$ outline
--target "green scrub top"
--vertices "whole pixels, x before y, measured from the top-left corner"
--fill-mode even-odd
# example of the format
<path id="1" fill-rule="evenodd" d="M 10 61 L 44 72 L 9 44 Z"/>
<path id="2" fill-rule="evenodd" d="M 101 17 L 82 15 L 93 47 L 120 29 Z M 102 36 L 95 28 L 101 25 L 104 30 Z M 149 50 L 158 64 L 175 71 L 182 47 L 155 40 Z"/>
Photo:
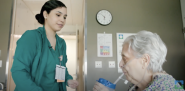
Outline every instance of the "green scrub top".
<path id="1" fill-rule="evenodd" d="M 61 88 L 59 89 L 59 84 L 55 79 L 55 72 L 56 64 L 58 64 L 59 66 L 60 62 L 59 64 L 60 60 L 59 59 L 60 55 L 58 49 L 59 51 L 57 44 L 58 46 L 57 42 L 56 43 L 55 50 L 53 49 L 48 39 L 46 38 L 47 43 L 46 41 L 46 43 L 48 46 L 49 53 L 48 58 L 47 65 L 46 63 L 46 68 L 43 74 L 43 76 L 41 80 L 42 83 L 41 86 L 42 87 L 44 91 L 60 91 L 60 89 L 63 89 Z M 57 39 L 56 37 L 56 41 L 59 39 Z"/>
<path id="2" fill-rule="evenodd" d="M 67 68 L 66 68 L 65 75 L 65 82 L 62 82 L 58 83 L 55 79 L 55 72 L 56 64 L 60 65 L 60 60 L 58 57 L 62 55 L 63 55 L 63 60 L 61 61 L 61 65 L 65 67 L 67 62 L 66 48 L 66 44 L 65 41 L 56 34 L 56 45 L 55 50 L 53 50 L 46 36 L 44 25 L 43 27 L 39 27 L 38 29 L 26 31 L 17 42 L 17 45 L 15 53 L 14 58 L 13 64 L 11 69 L 12 77 L 15 83 L 16 87 L 14 91 L 67 91 L 66 87 L 67 85 L 67 81 L 71 79 L 73 79 L 71 75 L 69 75 Z"/>

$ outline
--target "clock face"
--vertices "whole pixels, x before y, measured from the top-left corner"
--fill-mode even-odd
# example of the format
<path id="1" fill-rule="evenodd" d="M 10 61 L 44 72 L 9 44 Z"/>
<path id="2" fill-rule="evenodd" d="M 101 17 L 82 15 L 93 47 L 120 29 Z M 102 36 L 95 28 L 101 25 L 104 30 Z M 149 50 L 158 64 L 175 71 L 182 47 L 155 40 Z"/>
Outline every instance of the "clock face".
<path id="1" fill-rule="evenodd" d="M 106 10 L 100 10 L 97 14 L 96 18 L 98 23 L 102 25 L 109 25 L 110 24 L 112 20 L 112 16 L 110 12 Z"/>

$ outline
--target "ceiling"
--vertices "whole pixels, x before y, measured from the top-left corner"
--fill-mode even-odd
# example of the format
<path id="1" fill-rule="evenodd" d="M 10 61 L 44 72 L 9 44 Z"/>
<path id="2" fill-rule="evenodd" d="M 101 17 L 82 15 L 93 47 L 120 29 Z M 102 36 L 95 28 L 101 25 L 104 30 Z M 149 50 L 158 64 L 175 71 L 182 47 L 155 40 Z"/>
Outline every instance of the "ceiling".
<path id="1" fill-rule="evenodd" d="M 76 30 L 73 30 L 73 27 L 71 30 L 70 26 L 76 27 L 77 26 L 83 26 L 84 22 L 84 5 L 85 1 L 83 0 L 59 0 L 61 1 L 65 4 L 67 8 L 67 12 L 68 16 L 67 15 L 66 25 L 65 25 L 63 30 L 62 28 L 62 32 L 71 32 L 76 33 Z M 40 13 L 40 11 L 45 2 L 49 0 L 22 0 L 28 7 L 35 16 L 36 14 Z M 37 26 L 39 26 L 38 24 Z M 69 26 L 69 30 L 68 28 Z M 37 24 L 37 21 L 36 22 Z"/>

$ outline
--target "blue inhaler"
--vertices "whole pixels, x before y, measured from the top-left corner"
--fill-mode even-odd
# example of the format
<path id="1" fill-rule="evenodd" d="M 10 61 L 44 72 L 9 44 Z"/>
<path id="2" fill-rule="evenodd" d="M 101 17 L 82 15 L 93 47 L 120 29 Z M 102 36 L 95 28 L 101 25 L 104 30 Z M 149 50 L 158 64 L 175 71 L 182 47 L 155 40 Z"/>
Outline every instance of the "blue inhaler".
<path id="1" fill-rule="evenodd" d="M 116 84 L 114 84 L 105 79 L 101 78 L 100 77 L 98 81 L 97 79 L 97 81 L 110 89 L 114 90 L 116 88 Z"/>
<path id="2" fill-rule="evenodd" d="M 125 85 L 126 84 L 129 82 L 121 77 L 125 76 L 124 75 L 124 73 L 120 75 L 117 80 L 113 83 L 112 83 L 105 79 L 101 78 L 100 77 L 98 81 L 97 79 L 97 81 L 105 86 L 110 90 L 108 91 L 114 91 L 116 87 L 116 83 L 121 79 L 124 80 Z"/>

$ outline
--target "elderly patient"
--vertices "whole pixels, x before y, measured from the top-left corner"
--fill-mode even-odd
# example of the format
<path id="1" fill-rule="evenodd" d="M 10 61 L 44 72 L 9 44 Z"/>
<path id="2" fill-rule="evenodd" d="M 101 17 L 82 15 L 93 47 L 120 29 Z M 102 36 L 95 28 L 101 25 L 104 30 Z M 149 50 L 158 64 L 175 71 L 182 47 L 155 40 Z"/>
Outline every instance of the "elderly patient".
<path id="1" fill-rule="evenodd" d="M 122 60 L 121 60 L 119 65 L 122 69 L 122 70 L 126 77 L 128 81 L 130 81 L 132 83 L 129 88 L 129 91 L 184 91 L 178 83 L 176 85 L 175 80 L 171 75 L 170 75 L 163 71 L 162 66 L 163 64 L 166 60 L 167 49 L 164 43 L 156 33 L 154 33 L 147 31 L 141 31 L 134 35 L 127 37 L 123 44 L 122 53 Z M 93 90 L 96 91 L 108 91 L 108 89 L 106 87 L 99 83 L 96 83 L 94 86 Z"/>

